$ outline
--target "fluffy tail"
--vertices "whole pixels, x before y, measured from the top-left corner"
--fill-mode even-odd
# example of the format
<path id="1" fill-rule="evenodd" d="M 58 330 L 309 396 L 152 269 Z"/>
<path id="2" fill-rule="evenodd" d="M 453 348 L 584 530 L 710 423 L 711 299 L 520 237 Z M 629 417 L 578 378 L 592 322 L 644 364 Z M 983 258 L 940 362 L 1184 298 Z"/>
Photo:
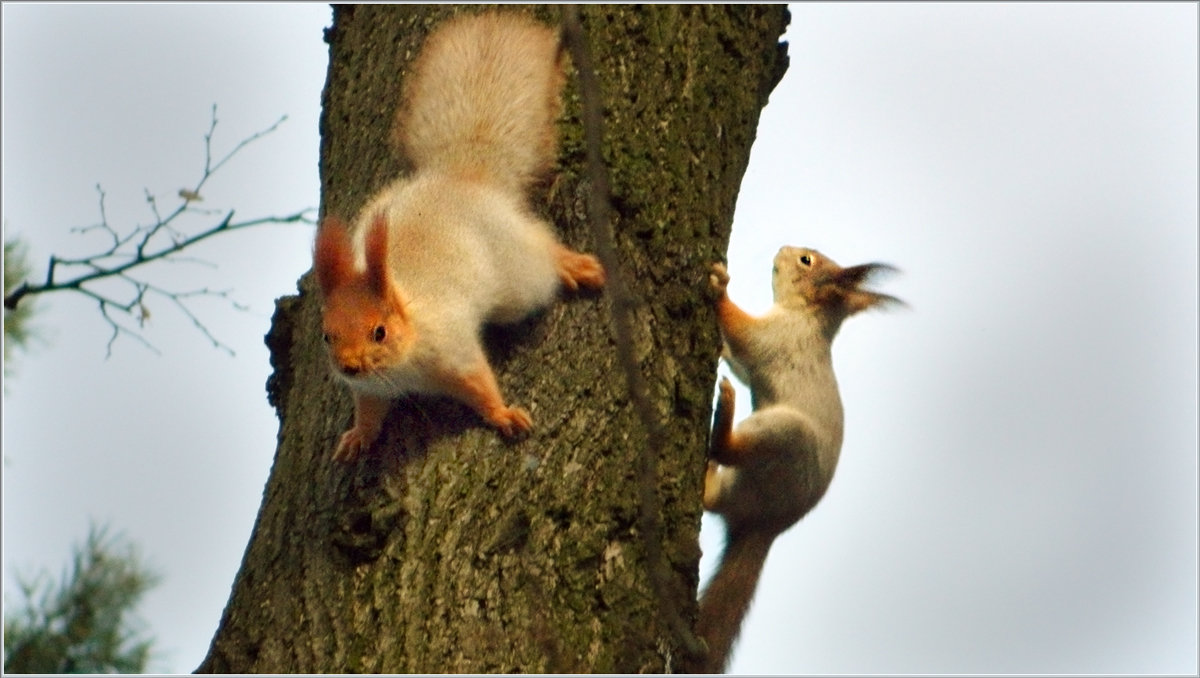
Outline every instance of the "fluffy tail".
<path id="1" fill-rule="evenodd" d="M 450 19 L 429 36 L 406 81 L 403 100 L 397 116 L 395 138 L 417 170 L 445 171 L 461 177 L 499 183 L 522 191 L 550 170 L 557 156 L 556 121 L 561 111 L 561 91 L 565 80 L 563 58 L 558 32 L 524 15 L 511 12 L 493 11 Z"/>
<path id="2" fill-rule="evenodd" d="M 732 647 L 739 634 L 742 623 L 751 603 L 769 550 L 775 535 L 768 532 L 752 531 L 730 534 L 718 570 L 699 599 L 699 617 L 696 628 L 697 635 L 705 641 L 708 647 L 708 653 L 696 673 L 720 673 L 724 671 Z"/>

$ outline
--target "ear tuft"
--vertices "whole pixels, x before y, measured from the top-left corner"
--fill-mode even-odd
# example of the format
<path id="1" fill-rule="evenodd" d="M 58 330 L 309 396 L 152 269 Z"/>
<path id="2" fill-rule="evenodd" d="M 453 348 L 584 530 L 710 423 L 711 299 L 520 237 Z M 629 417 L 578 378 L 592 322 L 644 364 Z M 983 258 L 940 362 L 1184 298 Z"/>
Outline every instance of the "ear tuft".
<path id="1" fill-rule="evenodd" d="M 855 290 L 847 294 L 846 301 L 847 314 L 851 315 L 872 308 L 907 307 L 906 303 L 894 296 L 867 290 Z"/>
<path id="2" fill-rule="evenodd" d="M 881 275 L 897 273 L 898 269 L 888 264 L 876 263 L 869 263 L 838 270 L 831 277 L 832 286 L 836 296 L 840 297 L 847 316 L 873 308 L 883 308 L 895 306 L 905 306 L 903 301 L 893 296 L 862 288 L 861 285 Z"/>
<path id="3" fill-rule="evenodd" d="M 377 214 L 374 219 L 366 235 L 365 250 L 368 288 L 381 298 L 386 298 L 391 290 L 391 276 L 389 264 L 388 239 L 388 226 L 386 218 L 383 214 Z"/>
<path id="4" fill-rule="evenodd" d="M 314 268 L 322 294 L 327 296 L 332 291 L 348 283 L 354 276 L 353 258 L 349 234 L 345 222 L 336 217 L 326 217 L 318 227 L 314 247 Z"/>

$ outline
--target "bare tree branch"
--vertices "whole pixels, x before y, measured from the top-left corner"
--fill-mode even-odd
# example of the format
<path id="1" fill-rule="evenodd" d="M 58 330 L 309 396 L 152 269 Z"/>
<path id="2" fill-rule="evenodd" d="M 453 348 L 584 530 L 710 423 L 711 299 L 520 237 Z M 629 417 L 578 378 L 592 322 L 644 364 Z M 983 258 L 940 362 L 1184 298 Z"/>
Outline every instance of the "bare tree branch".
<path id="1" fill-rule="evenodd" d="M 110 312 L 118 311 L 137 320 L 140 330 L 149 316 L 146 295 L 156 295 L 171 301 L 217 347 L 233 355 L 233 350 L 217 339 L 187 305 L 187 300 L 201 296 L 223 298 L 239 311 L 247 308 L 232 299 L 229 290 L 216 291 L 205 288 L 188 291 L 170 290 L 134 276 L 134 272 L 154 262 L 189 263 L 215 267 L 213 263 L 193 257 L 177 256 L 181 251 L 215 235 L 266 224 L 315 223 L 313 207 L 283 216 L 271 216 L 234 222 L 234 210 L 202 209 L 192 204 L 202 200 L 201 190 L 214 174 L 249 144 L 276 130 L 288 118 L 284 115 L 272 125 L 242 140 L 214 164 L 212 141 L 218 121 L 215 103 L 210 126 L 204 137 L 204 169 L 198 182 L 191 188 L 180 188 L 177 197 L 179 202 L 164 216 L 157 197 L 146 188 L 146 200 L 153 218 L 149 225 L 137 225 L 123 234 L 110 225 L 105 204 L 106 194 L 99 184 L 96 188 L 99 198 L 100 223 L 88 226 L 72 228 L 70 232 L 82 234 L 103 230 L 110 241 L 106 249 L 91 255 L 76 258 L 50 257 L 44 282 L 39 284 L 22 283 L 4 296 L 5 309 L 14 310 L 23 298 L 53 292 L 74 291 L 95 300 L 103 317 L 113 331 L 106 348 L 108 356 L 116 339 L 123 334 L 133 337 L 155 352 L 160 352 L 132 327 L 117 321 Z M 190 233 L 176 224 L 182 215 L 219 215 L 224 214 L 218 223 L 198 232 Z M 102 280 L 118 280 L 130 286 L 130 292 L 123 296 L 113 296 L 93 290 L 87 285 Z M 74 269 L 74 276 L 63 279 L 59 272 Z"/>

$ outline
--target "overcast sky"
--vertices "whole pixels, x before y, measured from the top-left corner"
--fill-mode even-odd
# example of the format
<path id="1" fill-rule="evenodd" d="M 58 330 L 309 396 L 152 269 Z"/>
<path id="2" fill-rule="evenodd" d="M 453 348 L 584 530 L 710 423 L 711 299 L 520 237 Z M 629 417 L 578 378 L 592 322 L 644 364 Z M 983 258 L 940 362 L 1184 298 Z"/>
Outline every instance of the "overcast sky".
<path id="1" fill-rule="evenodd" d="M 731 669 L 743 673 L 1197 673 L 1197 4 L 850 4 L 793 5 L 789 70 L 766 107 L 739 201 L 730 253 L 731 296 L 753 312 L 768 308 L 770 259 L 781 244 L 814 246 L 843 264 L 886 260 L 904 271 L 881 285 L 912 308 L 849 319 L 833 349 L 847 415 L 841 466 L 823 503 L 776 543 Z M 17 571 L 59 570 L 93 518 L 123 529 L 165 577 L 141 609 L 160 651 L 156 671 L 190 672 L 206 653 L 249 537 L 274 452 L 277 421 L 262 389 L 270 368 L 263 341 L 276 297 L 289 294 L 310 263 L 311 226 L 278 226 L 219 237 L 195 252 L 221 268 L 175 266 L 160 273 L 171 284 L 233 288 L 248 313 L 214 302 L 196 308 L 237 357 L 222 354 L 166 303 L 155 304 L 145 335 L 163 355 L 122 337 L 104 360 L 108 330 L 92 303 L 65 295 L 38 301 L 47 343 L 17 358 L 5 392 L 3 418 L 3 560 L 6 603 Z M 111 224 L 146 223 L 145 188 L 164 201 L 199 178 L 211 105 L 218 103 L 217 153 L 288 114 L 278 131 L 252 145 L 209 183 L 202 204 L 253 218 L 319 204 L 317 119 L 328 54 L 320 33 L 331 17 L 326 5 L 5 5 L 3 11 L 3 231 L 26 239 L 39 275 L 49 255 L 87 254 L 96 242 L 68 231 L 98 221 L 97 182 L 103 184 Z M 705 519 L 703 572 L 708 573 L 721 543 L 720 521 Z"/>

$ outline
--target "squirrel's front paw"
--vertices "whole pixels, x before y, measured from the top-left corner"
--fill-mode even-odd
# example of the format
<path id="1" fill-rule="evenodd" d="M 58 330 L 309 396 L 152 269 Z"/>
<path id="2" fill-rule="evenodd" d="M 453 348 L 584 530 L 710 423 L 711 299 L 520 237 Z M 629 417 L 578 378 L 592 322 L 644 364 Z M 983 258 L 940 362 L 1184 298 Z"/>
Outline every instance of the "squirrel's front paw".
<path id="1" fill-rule="evenodd" d="M 597 257 L 589 254 L 578 253 L 559 245 L 557 260 L 558 273 L 563 286 L 569 290 L 575 291 L 582 287 L 594 289 L 599 289 L 603 287 L 606 280 L 605 270 Z"/>
<path id="2" fill-rule="evenodd" d="M 712 266 L 709 280 L 711 289 L 719 295 L 725 294 L 730 277 L 724 264 L 716 261 Z"/>
<path id="3" fill-rule="evenodd" d="M 350 462 L 356 459 L 360 453 L 368 449 L 377 437 L 377 433 L 372 433 L 359 427 L 354 427 L 344 433 L 341 437 L 338 445 L 333 454 L 333 460 L 341 462 Z"/>
<path id="4" fill-rule="evenodd" d="M 528 432 L 532 429 L 532 419 L 530 415 L 523 407 L 503 407 L 495 410 L 488 416 L 488 421 L 500 431 L 505 437 L 512 438 Z"/>

